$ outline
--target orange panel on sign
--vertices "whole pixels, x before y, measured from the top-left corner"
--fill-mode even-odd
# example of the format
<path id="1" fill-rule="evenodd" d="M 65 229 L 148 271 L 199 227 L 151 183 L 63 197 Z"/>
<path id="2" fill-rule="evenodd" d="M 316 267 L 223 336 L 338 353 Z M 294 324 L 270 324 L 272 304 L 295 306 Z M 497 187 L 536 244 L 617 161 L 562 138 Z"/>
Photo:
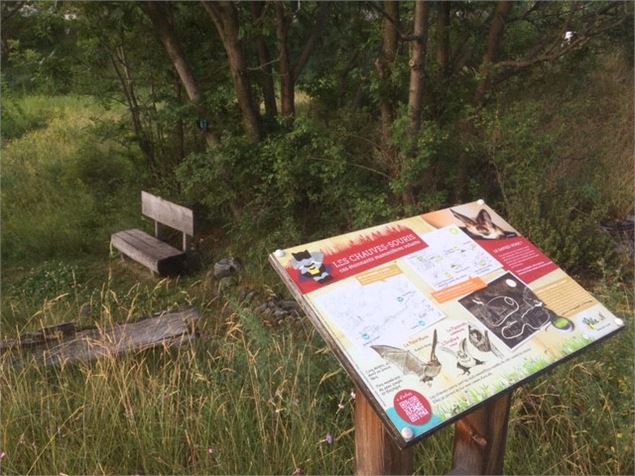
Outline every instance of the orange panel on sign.
<path id="1" fill-rule="evenodd" d="M 477 277 L 478 278 L 472 278 L 467 281 L 454 285 L 439 291 L 433 292 L 432 295 L 439 303 L 442 303 L 470 293 L 472 292 L 486 287 L 486 283 L 482 279 Z"/>
<path id="2" fill-rule="evenodd" d="M 390 266 L 378 269 L 364 274 L 356 277 L 360 283 L 360 284 L 365 285 L 371 284 L 378 281 L 382 281 L 393 276 L 401 274 L 401 271 L 398 266 L 394 265 L 390 265 Z"/>

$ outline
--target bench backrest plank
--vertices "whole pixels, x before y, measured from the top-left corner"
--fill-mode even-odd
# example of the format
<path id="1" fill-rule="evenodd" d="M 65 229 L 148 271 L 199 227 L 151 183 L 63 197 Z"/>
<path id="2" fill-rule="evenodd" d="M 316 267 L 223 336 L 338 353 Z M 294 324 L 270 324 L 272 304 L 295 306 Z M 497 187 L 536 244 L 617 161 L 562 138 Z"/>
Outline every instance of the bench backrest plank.
<path id="1" fill-rule="evenodd" d="M 143 191 L 141 192 L 142 210 L 142 214 L 158 222 L 180 231 L 186 235 L 194 236 L 194 220 L 192 210 L 165 200 L 159 197 Z"/>

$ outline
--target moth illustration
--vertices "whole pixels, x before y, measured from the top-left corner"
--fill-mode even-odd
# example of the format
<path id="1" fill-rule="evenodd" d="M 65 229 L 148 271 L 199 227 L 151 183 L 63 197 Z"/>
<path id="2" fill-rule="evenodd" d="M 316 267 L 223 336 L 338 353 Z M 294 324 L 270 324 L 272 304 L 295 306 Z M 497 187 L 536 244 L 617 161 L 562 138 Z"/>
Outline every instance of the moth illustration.
<path id="1" fill-rule="evenodd" d="M 463 375 L 470 374 L 470 369 L 478 365 L 484 364 L 484 362 L 474 357 L 468 352 L 467 347 L 467 340 L 465 337 L 460 344 L 459 350 L 456 352 L 446 347 L 441 347 L 441 351 L 442 350 L 451 354 L 454 355 L 457 360 L 457 367 L 463 371 Z"/>
<path id="2" fill-rule="evenodd" d="M 292 253 L 293 259 L 291 262 L 293 268 L 299 270 L 301 277 L 309 278 L 319 283 L 323 283 L 332 279 L 331 275 L 324 264 L 324 254 L 320 252 L 310 252 L 307 250 L 301 251 L 303 252 Z"/>
<path id="3" fill-rule="evenodd" d="M 489 213 L 483 208 L 474 219 L 468 217 L 451 209 L 453 216 L 463 223 L 461 229 L 473 239 L 482 239 L 489 240 L 516 237 L 516 233 L 512 231 L 508 231 L 503 229 L 494 223 Z"/>
<path id="4" fill-rule="evenodd" d="M 432 347 L 429 361 L 425 362 L 420 359 L 413 353 L 404 349 L 386 345 L 372 345 L 371 348 L 377 352 L 382 358 L 396 367 L 405 375 L 412 374 L 419 376 L 422 382 L 428 382 L 434 379 L 441 371 L 442 365 L 436 356 L 437 332 L 435 328 L 433 335 Z"/>
<path id="5" fill-rule="evenodd" d="M 489 338 L 488 332 L 486 329 L 484 333 L 475 328 L 468 325 L 468 329 L 469 339 L 470 343 L 477 349 L 482 352 L 492 352 L 497 358 L 501 359 L 504 357 L 501 353 L 491 342 Z"/>

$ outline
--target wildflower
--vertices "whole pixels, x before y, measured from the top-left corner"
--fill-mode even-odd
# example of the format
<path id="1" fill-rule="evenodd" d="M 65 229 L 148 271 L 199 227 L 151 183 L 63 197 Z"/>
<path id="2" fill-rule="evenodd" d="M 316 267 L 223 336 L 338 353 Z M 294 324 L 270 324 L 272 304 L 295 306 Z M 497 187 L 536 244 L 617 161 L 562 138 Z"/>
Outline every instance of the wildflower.
<path id="1" fill-rule="evenodd" d="M 0 461 L 1 461 L 6 457 L 6 453 L 3 451 L 1 452 L 0 453 Z"/>
<path id="2" fill-rule="evenodd" d="M 354 390 L 350 392 L 350 396 L 352 400 L 355 400 L 356 398 L 356 394 Z"/>
<path id="3" fill-rule="evenodd" d="M 328 445 L 332 445 L 334 440 L 332 435 L 329 431 L 326 436 L 324 440 Z"/>
<path id="4" fill-rule="evenodd" d="M 215 453 L 215 449 L 210 447 L 210 448 L 207 449 L 207 453 L 210 455 L 214 455 Z"/>
<path id="5" fill-rule="evenodd" d="M 338 411 L 341 410 L 343 410 L 345 408 L 343 404 L 342 403 L 338 403 Z"/>
<path id="6" fill-rule="evenodd" d="M 303 468 L 299 467 L 297 467 L 292 474 L 292 476 L 301 476 L 305 474 Z"/>

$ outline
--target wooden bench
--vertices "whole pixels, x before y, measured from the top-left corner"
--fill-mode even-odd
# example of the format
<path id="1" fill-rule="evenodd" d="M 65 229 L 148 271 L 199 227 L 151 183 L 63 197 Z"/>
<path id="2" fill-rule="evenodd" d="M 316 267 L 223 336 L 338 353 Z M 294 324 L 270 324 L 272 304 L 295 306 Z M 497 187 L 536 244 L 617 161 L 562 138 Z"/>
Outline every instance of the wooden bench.
<path id="1" fill-rule="evenodd" d="M 111 236 L 111 246 L 118 250 L 121 254 L 149 268 L 152 272 L 162 276 L 178 274 L 184 268 L 187 254 L 194 231 L 193 211 L 146 192 L 141 191 L 142 214 L 154 220 L 155 237 L 150 235 L 138 229 L 133 229 L 117 232 Z M 178 249 L 165 242 L 165 227 L 172 228 L 182 233 L 182 248 Z"/>

